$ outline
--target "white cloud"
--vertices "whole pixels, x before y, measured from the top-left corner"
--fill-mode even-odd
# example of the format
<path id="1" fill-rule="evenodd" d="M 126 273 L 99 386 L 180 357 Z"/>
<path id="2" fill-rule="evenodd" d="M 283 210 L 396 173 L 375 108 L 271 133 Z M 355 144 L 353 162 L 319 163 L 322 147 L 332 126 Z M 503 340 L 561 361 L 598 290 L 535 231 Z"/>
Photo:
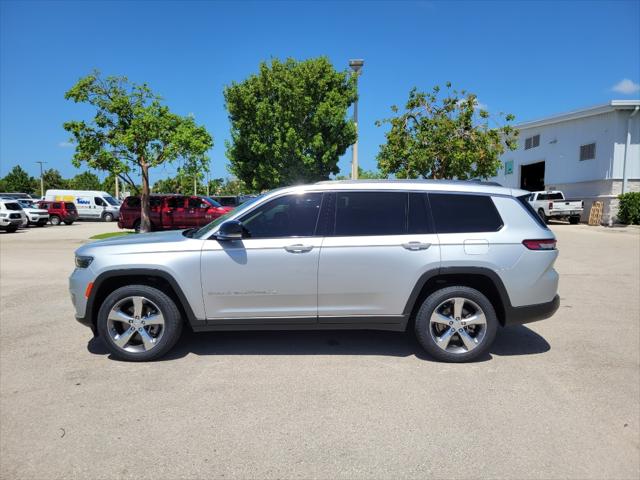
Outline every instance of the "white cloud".
<path id="1" fill-rule="evenodd" d="M 71 148 L 75 145 L 73 143 L 66 141 L 61 141 L 63 142 L 59 142 L 58 145 L 61 148 Z"/>
<path id="2" fill-rule="evenodd" d="M 633 82 L 631 79 L 625 78 L 619 82 L 611 88 L 612 91 L 627 95 L 636 93 L 640 91 L 640 84 Z"/>

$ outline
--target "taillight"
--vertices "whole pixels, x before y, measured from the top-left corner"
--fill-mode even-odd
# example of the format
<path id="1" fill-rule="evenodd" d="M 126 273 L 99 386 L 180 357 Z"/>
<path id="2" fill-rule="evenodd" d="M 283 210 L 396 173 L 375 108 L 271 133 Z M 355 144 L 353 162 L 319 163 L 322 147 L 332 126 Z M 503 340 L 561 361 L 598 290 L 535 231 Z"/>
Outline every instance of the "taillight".
<path id="1" fill-rule="evenodd" d="M 553 202 L 549 202 L 548 208 L 551 210 L 552 208 L 553 210 Z"/>
<path id="2" fill-rule="evenodd" d="M 533 239 L 529 240 L 525 240 L 522 242 L 525 247 L 531 250 L 555 250 L 557 241 L 554 239 Z"/>

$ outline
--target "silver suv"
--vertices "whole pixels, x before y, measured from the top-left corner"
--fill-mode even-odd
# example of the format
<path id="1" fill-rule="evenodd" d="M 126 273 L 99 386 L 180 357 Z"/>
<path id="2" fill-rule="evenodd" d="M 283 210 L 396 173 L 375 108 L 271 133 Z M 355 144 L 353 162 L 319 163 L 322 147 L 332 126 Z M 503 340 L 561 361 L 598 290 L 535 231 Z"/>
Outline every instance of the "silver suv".
<path id="1" fill-rule="evenodd" d="M 500 326 L 530 322 L 551 316 L 559 307 L 558 276 L 553 266 L 558 254 L 555 237 L 528 204 L 528 192 L 473 182 L 425 181 L 343 181 L 282 188 L 253 199 L 202 228 L 128 236 L 86 244 L 76 251 L 76 268 L 70 278 L 70 289 L 78 320 L 102 337 L 113 356 L 132 361 L 154 360 L 169 351 L 177 341 L 185 321 L 194 331 L 304 329 L 369 329 L 403 331 L 410 326 L 427 352 L 437 359 L 452 362 L 470 361 L 487 353 Z"/>

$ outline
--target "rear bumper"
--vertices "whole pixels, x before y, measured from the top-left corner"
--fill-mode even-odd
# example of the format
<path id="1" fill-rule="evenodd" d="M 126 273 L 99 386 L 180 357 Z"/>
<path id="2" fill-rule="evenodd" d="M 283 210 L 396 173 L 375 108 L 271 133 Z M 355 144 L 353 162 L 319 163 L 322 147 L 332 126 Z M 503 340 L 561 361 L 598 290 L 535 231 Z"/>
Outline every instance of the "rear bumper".
<path id="1" fill-rule="evenodd" d="M 505 326 L 514 325 L 519 325 L 545 319 L 550 317 L 558 310 L 560 303 L 560 299 L 559 295 L 555 295 L 555 297 L 549 302 L 538 304 L 508 308 L 505 317 Z"/>

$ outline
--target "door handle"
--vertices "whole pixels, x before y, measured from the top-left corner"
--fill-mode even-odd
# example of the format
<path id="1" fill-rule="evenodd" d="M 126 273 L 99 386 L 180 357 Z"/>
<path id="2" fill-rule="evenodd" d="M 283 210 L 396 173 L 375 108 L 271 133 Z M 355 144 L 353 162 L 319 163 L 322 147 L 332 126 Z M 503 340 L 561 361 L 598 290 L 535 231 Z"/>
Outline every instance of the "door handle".
<path id="1" fill-rule="evenodd" d="M 417 241 L 410 241 L 412 242 L 404 243 L 403 242 L 402 247 L 408 250 L 415 251 L 420 250 L 424 250 L 428 249 L 431 245 L 430 243 L 425 243 Z"/>
<path id="2" fill-rule="evenodd" d="M 304 245 L 300 244 L 297 244 L 293 245 L 289 245 L 284 247 L 284 248 L 287 252 L 294 253 L 303 253 L 311 251 L 313 248 L 313 246 Z"/>

